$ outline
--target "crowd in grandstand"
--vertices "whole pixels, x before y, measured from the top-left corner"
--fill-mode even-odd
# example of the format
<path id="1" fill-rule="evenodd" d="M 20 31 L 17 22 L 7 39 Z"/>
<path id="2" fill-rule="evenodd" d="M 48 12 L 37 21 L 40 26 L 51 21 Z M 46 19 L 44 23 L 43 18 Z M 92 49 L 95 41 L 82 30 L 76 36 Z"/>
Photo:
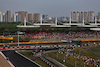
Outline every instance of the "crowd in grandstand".
<path id="1" fill-rule="evenodd" d="M 28 36 L 32 37 L 32 39 L 64 39 L 77 38 L 99 38 L 100 36 L 100 32 L 94 31 L 28 31 L 26 32 Z"/>

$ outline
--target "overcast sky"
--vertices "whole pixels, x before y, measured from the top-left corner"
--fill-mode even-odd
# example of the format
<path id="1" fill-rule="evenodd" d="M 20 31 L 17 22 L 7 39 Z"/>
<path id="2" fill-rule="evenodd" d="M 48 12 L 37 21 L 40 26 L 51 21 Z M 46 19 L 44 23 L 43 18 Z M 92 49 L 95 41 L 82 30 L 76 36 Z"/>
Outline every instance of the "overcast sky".
<path id="1" fill-rule="evenodd" d="M 96 16 L 99 11 L 100 13 L 100 0 L 0 0 L 0 11 L 4 12 L 5 14 L 7 10 L 11 10 L 12 13 L 19 11 L 28 11 L 28 13 L 34 13 L 47 14 L 52 17 L 57 17 L 55 16 L 59 17 L 64 16 L 69 16 L 71 15 L 71 11 L 87 11 L 91 10 L 95 12 L 95 14 Z"/>

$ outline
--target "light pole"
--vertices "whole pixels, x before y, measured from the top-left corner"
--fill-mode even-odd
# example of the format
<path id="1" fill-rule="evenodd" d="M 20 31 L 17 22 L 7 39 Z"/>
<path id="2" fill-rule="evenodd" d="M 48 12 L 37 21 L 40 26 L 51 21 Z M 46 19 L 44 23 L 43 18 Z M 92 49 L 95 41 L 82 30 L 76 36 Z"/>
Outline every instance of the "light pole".
<path id="1" fill-rule="evenodd" d="M 76 59 L 75 62 L 75 67 L 76 67 L 77 63 Z"/>
<path id="2" fill-rule="evenodd" d="M 81 49 L 79 52 L 79 55 L 81 55 Z"/>
<path id="3" fill-rule="evenodd" d="M 23 34 L 23 32 L 21 32 L 17 31 L 18 35 L 18 48 L 19 46 L 19 34 Z"/>
<path id="4" fill-rule="evenodd" d="M 4 38 L 3 41 L 3 47 L 5 47 L 4 42 Z M 4 31 L 3 33 L 3 38 L 4 36 Z"/>
<path id="5" fill-rule="evenodd" d="M 84 67 L 85 67 L 85 61 L 84 63 Z"/>
<path id="6" fill-rule="evenodd" d="M 18 34 L 18 48 L 19 46 L 19 31 L 17 32 Z"/>
<path id="7" fill-rule="evenodd" d="M 58 51 L 57 53 L 57 60 L 58 58 Z"/>
<path id="8" fill-rule="evenodd" d="M 66 64 L 65 55 L 64 57 L 64 61 L 63 59 L 64 64 Z"/>
<path id="9" fill-rule="evenodd" d="M 10 36 L 10 31 L 9 33 L 9 38 Z"/>

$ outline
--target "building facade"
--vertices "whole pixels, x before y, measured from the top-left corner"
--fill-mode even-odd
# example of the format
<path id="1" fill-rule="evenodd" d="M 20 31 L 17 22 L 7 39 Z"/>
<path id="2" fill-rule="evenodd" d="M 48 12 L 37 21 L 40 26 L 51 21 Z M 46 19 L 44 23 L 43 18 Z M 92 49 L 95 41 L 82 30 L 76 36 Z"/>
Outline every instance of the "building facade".
<path id="1" fill-rule="evenodd" d="M 94 22 L 94 12 L 92 11 L 85 12 L 87 11 L 80 12 L 76 11 L 78 12 L 71 12 L 71 16 L 72 22 L 82 22 L 84 18 L 84 22 Z"/>
<path id="2" fill-rule="evenodd" d="M 85 11 L 84 14 L 84 22 L 88 22 L 88 12 Z"/>
<path id="3" fill-rule="evenodd" d="M 79 12 L 79 22 L 82 22 L 84 18 L 84 12 Z"/>
<path id="4" fill-rule="evenodd" d="M 88 22 L 94 22 L 94 12 L 92 11 L 88 11 Z"/>
<path id="5" fill-rule="evenodd" d="M 97 21 L 100 22 L 100 12 L 98 12 Z"/>
<path id="6" fill-rule="evenodd" d="M 15 13 L 18 13 L 20 16 L 20 22 L 24 22 L 24 18 L 26 17 L 26 21 L 28 21 L 28 12 L 26 11 L 19 11 Z"/>
<path id="7" fill-rule="evenodd" d="M 72 22 L 79 22 L 79 12 L 71 12 L 71 16 Z"/>
<path id="8" fill-rule="evenodd" d="M 2 13 L 3 18 L 3 22 L 6 22 L 6 14 L 4 13 Z"/>
<path id="9" fill-rule="evenodd" d="M 12 17 L 12 22 L 20 22 L 20 14 L 16 13 L 14 13 Z"/>
<path id="10" fill-rule="evenodd" d="M 11 22 L 11 11 L 7 11 L 7 22 Z"/>
<path id="11" fill-rule="evenodd" d="M 34 13 L 34 18 L 33 16 L 34 20 L 33 18 L 34 22 L 40 22 L 40 14 L 38 13 Z"/>
<path id="12" fill-rule="evenodd" d="M 33 17 L 32 14 L 28 14 L 28 22 L 32 22 L 33 21 Z"/>
<path id="13" fill-rule="evenodd" d="M 84 11 L 85 12 L 79 12 L 79 22 L 82 22 L 84 18 L 84 22 L 88 22 L 88 12 Z"/>
<path id="14" fill-rule="evenodd" d="M 48 15 L 46 14 L 44 15 L 42 15 L 42 19 L 44 20 L 48 20 Z"/>
<path id="15" fill-rule="evenodd" d="M 0 22 L 3 22 L 3 16 L 1 15 L 3 15 L 1 11 L 0 12 Z"/>

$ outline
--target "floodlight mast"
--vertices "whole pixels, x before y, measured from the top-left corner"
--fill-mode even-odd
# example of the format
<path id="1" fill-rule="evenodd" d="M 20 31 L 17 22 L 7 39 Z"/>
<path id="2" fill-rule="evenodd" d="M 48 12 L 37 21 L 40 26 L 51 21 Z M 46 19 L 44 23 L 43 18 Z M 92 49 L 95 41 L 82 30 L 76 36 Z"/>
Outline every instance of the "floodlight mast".
<path id="1" fill-rule="evenodd" d="M 18 48 L 19 46 L 19 31 L 17 32 L 18 34 Z"/>
<path id="2" fill-rule="evenodd" d="M 17 31 L 18 35 L 18 48 L 19 46 L 19 34 L 23 34 L 23 32 Z"/>

